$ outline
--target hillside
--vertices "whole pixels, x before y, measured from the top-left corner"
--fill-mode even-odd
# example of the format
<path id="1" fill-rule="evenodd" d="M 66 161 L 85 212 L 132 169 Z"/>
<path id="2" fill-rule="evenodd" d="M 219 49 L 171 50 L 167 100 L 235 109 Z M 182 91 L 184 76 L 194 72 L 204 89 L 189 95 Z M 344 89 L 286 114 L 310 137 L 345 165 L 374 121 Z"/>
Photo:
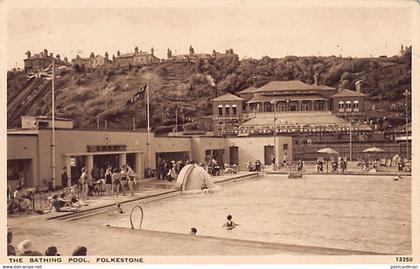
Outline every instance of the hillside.
<path id="1" fill-rule="evenodd" d="M 402 56 L 389 58 L 368 58 L 362 59 L 333 57 L 298 57 L 290 56 L 278 59 L 269 58 L 240 60 L 234 56 L 207 61 L 175 63 L 166 62 L 144 67 L 136 67 L 114 70 L 68 70 L 61 74 L 56 83 L 56 116 L 74 119 L 76 128 L 96 128 L 98 116 L 102 129 L 106 120 L 109 129 L 130 129 L 132 125 L 132 117 L 136 117 L 136 127 L 146 127 L 145 102 L 127 105 L 127 101 L 141 87 L 149 82 L 151 102 L 151 127 L 166 126 L 173 126 L 175 122 L 175 110 L 178 105 L 178 123 L 189 123 L 187 128 L 192 128 L 191 122 L 194 118 L 211 114 L 211 100 L 216 93 L 219 95 L 228 92 L 234 93 L 253 85 L 259 87 L 272 80 L 301 80 L 308 83 L 313 83 L 313 76 L 316 71 L 320 74 L 320 83 L 331 86 L 354 89 L 354 82 L 361 79 L 365 82 L 363 92 L 367 94 L 369 102 L 380 108 L 369 117 L 382 116 L 401 117 L 400 109 L 391 115 L 388 108 L 390 103 L 402 103 L 404 99 L 403 93 L 405 89 L 411 89 L 411 52 Z M 8 128 L 18 127 L 20 123 L 20 115 L 51 115 L 51 82 L 38 79 L 28 81 L 24 72 L 8 72 L 7 82 Z"/>

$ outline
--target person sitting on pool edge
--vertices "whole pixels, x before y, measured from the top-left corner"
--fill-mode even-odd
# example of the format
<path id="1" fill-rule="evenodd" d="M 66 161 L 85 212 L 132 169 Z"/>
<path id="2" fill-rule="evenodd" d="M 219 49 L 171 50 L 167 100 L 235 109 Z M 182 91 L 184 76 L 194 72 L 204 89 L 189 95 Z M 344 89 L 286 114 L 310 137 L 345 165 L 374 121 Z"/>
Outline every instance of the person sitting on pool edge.
<path id="1" fill-rule="evenodd" d="M 60 197 L 56 194 L 54 194 L 52 198 L 51 204 L 51 208 L 49 210 L 50 212 L 53 208 L 58 212 L 73 212 L 77 211 L 77 208 L 75 207 L 69 206 L 69 203 L 61 197 Z"/>
<path id="2" fill-rule="evenodd" d="M 232 216 L 230 215 L 228 215 L 227 218 L 227 222 L 223 224 L 223 226 L 222 227 L 227 229 L 228 230 L 233 230 L 236 226 L 240 226 L 241 225 L 236 223 L 232 220 Z"/>

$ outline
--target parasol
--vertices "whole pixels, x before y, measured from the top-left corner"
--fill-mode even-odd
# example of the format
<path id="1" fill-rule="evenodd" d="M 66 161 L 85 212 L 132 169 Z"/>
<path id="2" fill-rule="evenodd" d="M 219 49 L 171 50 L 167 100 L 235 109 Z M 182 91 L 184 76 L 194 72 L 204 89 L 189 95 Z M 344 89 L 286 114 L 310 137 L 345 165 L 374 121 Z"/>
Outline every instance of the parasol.
<path id="1" fill-rule="evenodd" d="M 368 153 L 377 153 L 384 152 L 384 150 L 376 147 L 370 147 L 372 148 L 368 148 L 364 150 L 363 151 L 363 152 Z"/>
<path id="2" fill-rule="evenodd" d="M 328 147 L 327 148 L 323 148 L 318 150 L 317 152 L 319 153 L 334 154 L 338 154 L 338 152 Z"/>

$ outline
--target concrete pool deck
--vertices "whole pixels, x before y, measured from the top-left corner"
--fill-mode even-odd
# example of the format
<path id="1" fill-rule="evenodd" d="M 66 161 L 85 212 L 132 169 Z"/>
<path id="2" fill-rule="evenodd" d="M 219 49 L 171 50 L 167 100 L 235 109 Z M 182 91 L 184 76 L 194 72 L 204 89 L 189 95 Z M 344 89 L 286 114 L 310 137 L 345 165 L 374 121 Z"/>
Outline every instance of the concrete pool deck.
<path id="1" fill-rule="evenodd" d="M 11 216 L 8 220 L 8 225 L 13 228 L 15 246 L 21 241 L 28 238 L 33 240 L 41 252 L 51 245 L 57 246 L 62 255 L 70 255 L 72 250 L 78 245 L 85 245 L 88 249 L 88 255 L 262 255 L 287 254 L 357 255 L 376 254 L 372 251 L 356 251 L 349 247 L 348 251 L 340 247 L 318 247 L 311 243 L 307 245 L 303 243 L 282 244 L 213 236 L 202 236 L 203 229 L 199 229 L 198 236 L 189 236 L 187 231 L 183 229 L 178 232 L 157 231 L 160 227 L 146 226 L 146 230 L 134 230 L 123 228 L 106 227 L 103 219 L 111 220 L 121 218 L 129 224 L 129 214 L 120 215 L 111 207 L 107 214 L 102 214 L 101 221 L 89 223 L 89 219 L 78 221 L 46 220 L 52 215 L 37 215 L 31 214 L 20 216 Z M 122 202 L 128 203 L 123 207 L 125 211 L 138 201 L 145 197 L 177 191 L 168 187 L 166 181 L 149 180 L 140 185 L 140 192 L 134 197 L 127 196 L 115 201 L 111 199 L 101 199 L 89 201 L 90 205 L 83 210 L 90 211 L 109 205 L 113 206 L 117 202 Z M 232 182 L 227 185 L 236 185 L 235 180 L 240 182 L 242 178 L 256 175 L 248 173 L 240 173 L 240 174 L 217 177 L 215 181 L 222 183 L 228 181 Z M 147 211 L 147 222 L 155 218 L 158 225 L 159 221 L 151 211 Z M 275 181 L 281 183 L 284 177 L 273 175 L 273 179 L 280 179 Z M 242 184 L 249 184 L 247 179 Z M 170 204 L 176 201 L 171 199 Z M 316 197 L 318 202 L 321 197 Z M 196 199 L 190 197 L 186 199 Z M 182 198 L 178 196 L 178 200 Z"/>
<path id="2" fill-rule="evenodd" d="M 75 215 L 75 213 L 79 213 L 116 206 L 117 202 L 123 204 L 139 200 L 146 201 L 166 198 L 165 194 L 171 194 L 175 195 L 179 192 L 174 182 L 170 182 L 166 180 L 157 180 L 153 178 L 140 181 L 139 184 L 139 188 L 135 191 L 133 197 L 128 193 L 125 195 L 121 195 L 117 198 L 104 195 L 94 196 L 89 197 L 88 206 L 84 206 L 79 209 L 78 212 L 52 212 L 48 214 L 48 219 L 52 219 L 67 216 Z M 241 172 L 239 173 L 213 177 L 214 182 L 216 183 L 240 179 L 256 176 L 259 174 L 255 172 Z"/>

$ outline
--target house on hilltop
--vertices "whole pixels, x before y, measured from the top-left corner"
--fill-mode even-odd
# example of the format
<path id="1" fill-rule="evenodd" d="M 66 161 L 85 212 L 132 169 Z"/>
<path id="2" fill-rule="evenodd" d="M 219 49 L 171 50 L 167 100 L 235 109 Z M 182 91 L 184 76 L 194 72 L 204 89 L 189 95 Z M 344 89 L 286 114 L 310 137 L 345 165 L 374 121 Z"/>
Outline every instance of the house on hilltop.
<path id="1" fill-rule="evenodd" d="M 220 53 L 214 50 L 211 54 L 207 53 L 195 53 L 194 49 L 191 45 L 189 48 L 189 53 L 187 54 L 181 54 L 173 55 L 171 50 L 169 48 L 167 55 L 168 61 L 179 62 L 190 62 L 188 61 L 194 62 L 200 60 L 202 60 L 207 61 L 211 59 L 215 59 L 234 56 L 232 57 L 238 57 L 238 55 L 233 52 L 233 49 L 229 49 L 224 53 Z"/>
<path id="2" fill-rule="evenodd" d="M 152 48 L 150 53 L 143 51 L 139 50 L 136 46 L 133 53 L 128 53 L 122 54 L 118 50 L 117 55 L 114 59 L 114 66 L 117 67 L 129 66 L 142 65 L 160 62 L 160 59 L 155 56 L 154 53 L 154 49 Z"/>
<path id="3" fill-rule="evenodd" d="M 29 51 L 26 52 L 27 57 L 24 61 L 24 70 L 27 72 L 32 72 L 41 70 L 46 68 L 51 65 L 53 61 L 58 66 L 66 66 L 70 65 L 66 56 L 63 60 L 62 60 L 59 54 L 54 57 L 53 53 L 48 54 L 48 50 L 44 48 L 43 52 L 41 52 L 37 54 L 33 54 Z"/>

